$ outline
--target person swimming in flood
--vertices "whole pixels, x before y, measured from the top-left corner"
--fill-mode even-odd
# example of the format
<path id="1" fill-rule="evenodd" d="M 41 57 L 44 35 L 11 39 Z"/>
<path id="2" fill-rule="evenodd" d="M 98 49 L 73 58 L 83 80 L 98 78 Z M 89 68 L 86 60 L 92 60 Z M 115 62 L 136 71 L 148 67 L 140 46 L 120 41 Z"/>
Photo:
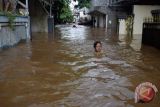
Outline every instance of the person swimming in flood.
<path id="1" fill-rule="evenodd" d="M 75 25 L 71 26 L 74 28 L 77 28 L 77 26 Z"/>
<path id="2" fill-rule="evenodd" d="M 95 51 L 95 55 L 98 56 L 102 56 L 103 55 L 102 44 L 100 41 L 95 41 L 93 46 Z"/>

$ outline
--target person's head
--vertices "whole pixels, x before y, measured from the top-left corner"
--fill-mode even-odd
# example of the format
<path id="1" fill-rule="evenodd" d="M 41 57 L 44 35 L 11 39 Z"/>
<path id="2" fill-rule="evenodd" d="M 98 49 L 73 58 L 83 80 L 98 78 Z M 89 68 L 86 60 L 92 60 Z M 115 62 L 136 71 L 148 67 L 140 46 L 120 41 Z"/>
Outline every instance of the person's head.
<path id="1" fill-rule="evenodd" d="M 102 48 L 102 43 L 100 41 L 96 41 L 95 40 L 94 45 L 95 52 L 101 52 Z"/>

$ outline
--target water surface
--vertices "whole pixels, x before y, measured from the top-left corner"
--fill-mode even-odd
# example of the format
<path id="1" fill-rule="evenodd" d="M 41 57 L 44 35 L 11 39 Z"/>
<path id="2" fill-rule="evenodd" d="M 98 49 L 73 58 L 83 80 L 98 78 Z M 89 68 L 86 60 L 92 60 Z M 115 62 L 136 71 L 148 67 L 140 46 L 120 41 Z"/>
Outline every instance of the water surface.
<path id="1" fill-rule="evenodd" d="M 62 25 L 55 28 L 54 36 L 43 33 L 33 33 L 33 38 L 31 42 L 19 43 L 18 45 L 0 52 L 0 106 L 3 107 L 159 107 L 160 103 L 160 95 L 158 94 L 152 102 L 148 104 L 134 104 L 134 90 L 138 84 L 147 81 L 154 83 L 160 90 L 160 51 L 149 46 L 141 45 L 141 35 L 135 35 L 132 37 L 121 35 L 118 37 L 111 37 L 107 36 L 107 32 L 105 29 L 85 27 L 83 26 L 78 26 L 78 28 L 73 28 L 70 26 Z M 96 40 L 100 40 L 103 44 L 103 48 L 105 55 L 101 57 L 94 56 L 93 42 Z"/>

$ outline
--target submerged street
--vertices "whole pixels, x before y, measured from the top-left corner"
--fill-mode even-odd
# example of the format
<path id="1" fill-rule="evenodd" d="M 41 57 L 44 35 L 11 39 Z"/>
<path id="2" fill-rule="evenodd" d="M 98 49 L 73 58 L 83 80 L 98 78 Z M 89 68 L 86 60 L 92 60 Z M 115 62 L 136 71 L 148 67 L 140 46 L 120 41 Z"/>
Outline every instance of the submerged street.
<path id="1" fill-rule="evenodd" d="M 148 81 L 156 85 L 159 90 L 160 88 L 160 51 L 152 47 L 141 45 L 141 35 L 133 35 L 134 38 L 122 36 L 112 38 L 107 35 L 106 29 L 85 27 L 78 25 L 76 29 L 69 25 L 60 25 L 55 28 L 54 36 L 42 33 L 32 33 L 32 41 L 24 42 L 19 43 L 17 46 L 0 51 L 0 107 L 158 107 L 160 104 L 160 94 L 158 93 L 153 102 L 146 104 L 134 104 L 134 93 L 135 89 L 140 83 Z M 101 57 L 96 57 L 94 54 L 93 42 L 98 40 L 102 41 L 103 48 L 105 55 Z"/>

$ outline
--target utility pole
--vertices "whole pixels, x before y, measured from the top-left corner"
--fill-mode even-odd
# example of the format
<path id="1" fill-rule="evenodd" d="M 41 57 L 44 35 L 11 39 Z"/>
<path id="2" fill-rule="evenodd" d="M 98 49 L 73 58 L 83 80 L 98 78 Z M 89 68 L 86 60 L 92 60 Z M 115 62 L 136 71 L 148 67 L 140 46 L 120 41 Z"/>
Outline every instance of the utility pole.
<path id="1" fill-rule="evenodd" d="M 26 11 L 29 16 L 29 7 L 28 0 L 26 0 L 26 4 L 25 2 L 26 6 Z"/>
<path id="2" fill-rule="evenodd" d="M 50 6 L 49 4 L 50 7 L 48 21 L 48 33 L 53 33 L 54 27 L 54 18 L 52 14 L 52 10 L 53 0 L 50 0 Z"/>
<path id="3" fill-rule="evenodd" d="M 50 17 L 52 17 L 52 0 L 50 0 Z"/>
<path id="4" fill-rule="evenodd" d="M 25 0 L 25 6 L 26 4 L 25 9 L 25 11 L 27 15 L 28 19 L 28 22 L 26 26 L 27 28 L 27 36 L 29 39 L 33 39 L 31 37 L 31 30 L 30 25 L 31 27 L 30 22 L 29 9 L 29 5 L 28 0 Z"/>

